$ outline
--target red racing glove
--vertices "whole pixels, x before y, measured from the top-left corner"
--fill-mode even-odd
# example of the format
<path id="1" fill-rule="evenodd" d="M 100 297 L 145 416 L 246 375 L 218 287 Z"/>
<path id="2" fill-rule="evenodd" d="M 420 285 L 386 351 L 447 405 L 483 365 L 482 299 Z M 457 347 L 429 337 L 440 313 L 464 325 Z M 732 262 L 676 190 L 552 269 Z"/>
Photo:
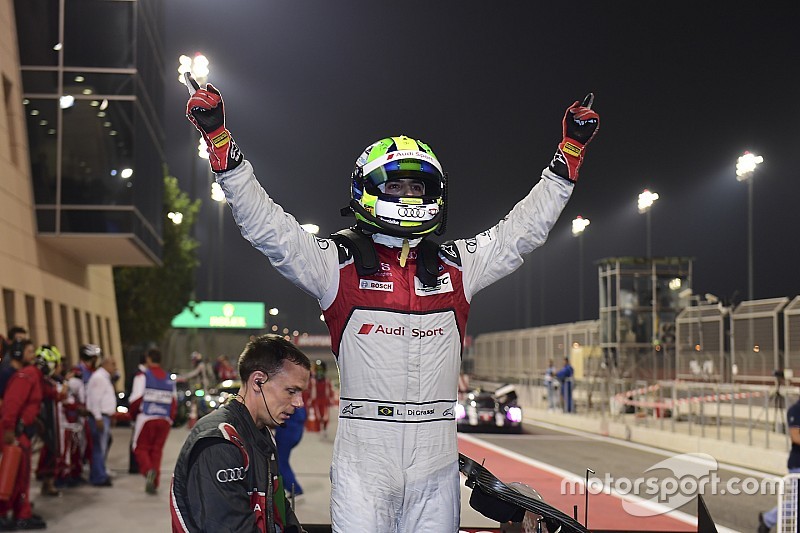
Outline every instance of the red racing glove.
<path id="1" fill-rule="evenodd" d="M 549 166 L 552 171 L 560 176 L 573 182 L 577 182 L 579 169 L 583 161 L 585 148 L 592 139 L 599 129 L 599 115 L 591 109 L 594 98 L 593 93 L 589 93 L 580 104 L 577 100 L 567 109 L 562 122 L 562 130 L 563 138 Z"/>
<path id="2" fill-rule="evenodd" d="M 220 92 L 208 82 L 205 89 L 201 89 L 189 73 L 185 73 L 185 81 L 191 95 L 187 103 L 186 116 L 200 132 L 208 147 L 210 165 L 216 174 L 234 169 L 242 162 L 243 155 L 225 126 L 224 105 Z"/>

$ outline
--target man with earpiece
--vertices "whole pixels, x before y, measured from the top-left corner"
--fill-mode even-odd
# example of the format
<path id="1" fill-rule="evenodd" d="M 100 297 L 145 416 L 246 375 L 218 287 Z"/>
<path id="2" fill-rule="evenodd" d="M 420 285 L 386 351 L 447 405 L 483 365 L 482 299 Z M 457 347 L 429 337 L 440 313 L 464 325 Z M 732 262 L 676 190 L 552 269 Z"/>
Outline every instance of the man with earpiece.
<path id="1" fill-rule="evenodd" d="M 184 443 L 175 466 L 170 494 L 172 532 L 220 532 L 300 533 L 304 532 L 286 497 L 278 466 L 275 442 L 270 430 L 283 425 L 296 410 L 304 405 L 302 395 L 308 384 L 311 364 L 307 356 L 291 343 L 276 335 L 264 335 L 249 341 L 239 358 L 238 369 L 242 384 L 238 393 L 225 405 L 199 420 Z"/>

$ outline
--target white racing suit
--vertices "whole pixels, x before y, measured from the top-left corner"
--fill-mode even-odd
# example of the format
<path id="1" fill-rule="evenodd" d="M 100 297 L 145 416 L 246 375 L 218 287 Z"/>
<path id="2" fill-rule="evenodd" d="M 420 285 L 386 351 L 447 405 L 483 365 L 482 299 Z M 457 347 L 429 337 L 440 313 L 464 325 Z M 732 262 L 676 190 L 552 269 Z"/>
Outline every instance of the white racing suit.
<path id="1" fill-rule="evenodd" d="M 573 184 L 546 169 L 530 193 L 498 224 L 472 238 L 445 242 L 439 247 L 437 287 L 425 288 L 416 277 L 416 248 L 412 249 L 405 267 L 399 266 L 400 249 L 375 243 L 380 265 L 377 274 L 359 277 L 350 251 L 328 239 L 319 239 L 303 230 L 295 219 L 271 200 L 254 176 L 252 166 L 246 160 L 234 170 L 216 175 L 244 237 L 268 258 L 281 274 L 320 302 L 331 336 L 331 345 L 338 364 L 341 383 L 338 428 L 331 471 L 332 493 L 331 510 L 333 532 L 356 533 L 434 531 L 438 533 L 456 532 L 459 526 L 460 498 L 456 428 L 454 414 L 463 341 L 471 298 L 480 290 L 517 269 L 523 263 L 522 256 L 543 244 L 572 192 Z"/>

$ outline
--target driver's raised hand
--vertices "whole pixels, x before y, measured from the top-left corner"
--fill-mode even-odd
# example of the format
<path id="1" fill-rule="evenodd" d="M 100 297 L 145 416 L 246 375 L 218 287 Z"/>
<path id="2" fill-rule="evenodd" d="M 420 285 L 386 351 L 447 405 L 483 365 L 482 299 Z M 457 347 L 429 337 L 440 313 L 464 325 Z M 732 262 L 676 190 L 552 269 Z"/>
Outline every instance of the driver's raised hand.
<path id="1" fill-rule="evenodd" d="M 184 73 L 185 82 L 190 92 L 190 97 L 187 103 L 186 116 L 191 121 L 201 134 L 206 143 L 209 154 L 209 161 L 214 172 L 219 173 L 231 170 L 239 165 L 243 159 L 243 155 L 225 126 L 224 104 L 220 92 L 208 82 L 205 89 L 201 88 L 189 73 Z"/>

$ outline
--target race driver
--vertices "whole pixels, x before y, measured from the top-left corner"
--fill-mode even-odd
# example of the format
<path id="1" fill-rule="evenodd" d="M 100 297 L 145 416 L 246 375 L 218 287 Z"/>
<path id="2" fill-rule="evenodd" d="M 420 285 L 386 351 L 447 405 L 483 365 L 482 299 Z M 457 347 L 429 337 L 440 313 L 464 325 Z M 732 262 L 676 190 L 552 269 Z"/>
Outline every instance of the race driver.
<path id="1" fill-rule="evenodd" d="M 276 447 L 270 430 L 284 423 L 296 409 L 303 406 L 302 394 L 310 378 L 310 360 L 290 342 L 277 335 L 264 335 L 249 342 L 240 356 L 238 366 L 242 382 L 239 392 L 226 404 L 198 421 L 184 443 L 175 466 L 170 494 L 172 532 L 200 533 L 305 533 L 285 496 L 276 455 Z"/>
<path id="2" fill-rule="evenodd" d="M 207 141 L 210 163 L 244 237 L 287 279 L 320 301 L 340 375 L 339 421 L 331 471 L 331 515 L 333 532 L 356 533 L 429 531 L 456 532 L 459 526 L 460 500 L 456 428 L 454 416 L 462 346 L 471 299 L 478 291 L 516 270 L 523 262 L 522 257 L 544 243 L 573 190 L 587 145 L 597 132 L 599 117 L 591 108 L 593 95 L 568 107 L 562 122 L 563 138 L 551 162 L 532 189 L 499 223 L 474 237 L 436 244 L 427 237 L 444 232 L 447 212 L 447 177 L 429 145 L 405 136 L 389 137 L 372 144 L 358 157 L 351 179 L 351 200 L 347 210 L 356 216 L 356 225 L 327 239 L 316 239 L 267 195 L 225 126 L 223 99 L 211 84 L 202 89 L 187 75 L 190 94 L 186 115 Z"/>

